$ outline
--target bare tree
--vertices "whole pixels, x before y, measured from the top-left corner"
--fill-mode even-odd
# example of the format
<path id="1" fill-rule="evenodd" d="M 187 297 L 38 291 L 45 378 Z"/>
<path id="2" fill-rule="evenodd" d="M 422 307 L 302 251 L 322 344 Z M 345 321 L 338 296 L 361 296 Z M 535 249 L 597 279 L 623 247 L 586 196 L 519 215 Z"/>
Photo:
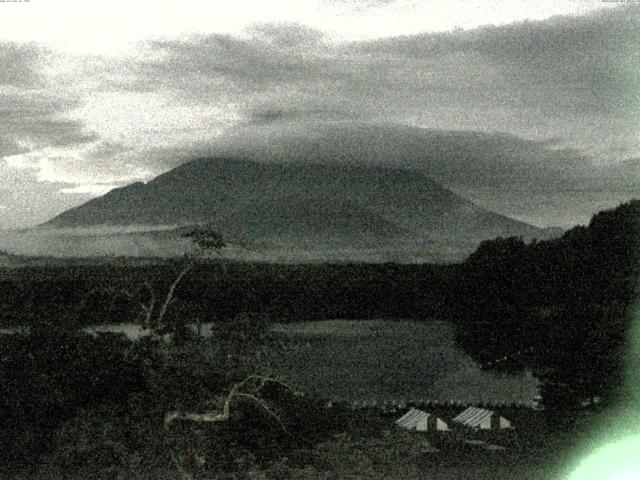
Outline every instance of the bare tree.
<path id="1" fill-rule="evenodd" d="M 286 384 L 272 377 L 256 375 L 249 375 L 243 380 L 233 385 L 223 402 L 222 409 L 202 413 L 173 411 L 166 414 L 164 420 L 164 426 L 168 431 L 175 421 L 183 421 L 201 423 L 210 423 L 217 424 L 229 421 L 233 418 L 232 405 L 242 399 L 249 400 L 256 406 L 276 422 L 285 434 L 291 435 L 284 422 L 273 407 L 261 396 L 262 389 L 269 383 L 274 383 L 284 387 L 291 393 L 295 395 L 293 388 Z M 195 477 L 187 471 L 186 464 L 188 456 L 184 451 L 177 452 L 173 449 L 170 453 L 170 457 L 176 468 L 184 480 L 191 480 Z"/>
<path id="2" fill-rule="evenodd" d="M 167 311 L 174 301 L 176 290 L 185 277 L 199 261 L 213 254 L 219 256 L 222 249 L 228 245 L 221 234 L 208 225 L 185 232 L 182 237 L 191 240 L 194 249 L 183 256 L 183 266 L 169 287 L 163 300 L 159 303 L 155 290 L 149 281 L 143 282 L 150 295 L 147 303 L 141 303 L 143 317 L 141 321 L 143 328 L 148 329 L 154 334 L 160 336 L 171 330 L 174 334 L 178 330 L 185 327 L 184 321 L 180 322 L 175 328 L 171 329 L 166 322 Z"/>
<path id="3" fill-rule="evenodd" d="M 284 387 L 294 394 L 292 387 L 272 377 L 256 375 L 250 375 L 240 382 L 235 384 L 230 390 L 224 401 L 222 411 L 200 413 L 173 411 L 166 414 L 164 421 L 165 428 L 169 428 L 174 421 L 179 420 L 184 420 L 198 422 L 214 423 L 227 421 L 231 419 L 231 404 L 239 399 L 247 399 L 253 402 L 272 418 L 277 421 L 281 428 L 286 432 L 286 427 L 280 418 L 268 404 L 264 399 L 260 398 L 260 392 L 267 383 L 275 383 Z"/>

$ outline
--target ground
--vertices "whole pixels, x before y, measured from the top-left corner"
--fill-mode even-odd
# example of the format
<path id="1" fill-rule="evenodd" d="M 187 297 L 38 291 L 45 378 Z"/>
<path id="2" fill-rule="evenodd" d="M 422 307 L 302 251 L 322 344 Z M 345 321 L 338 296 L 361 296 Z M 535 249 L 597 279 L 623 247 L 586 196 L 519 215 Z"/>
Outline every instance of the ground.
<path id="1" fill-rule="evenodd" d="M 393 418 L 382 416 L 374 412 L 355 412 L 345 422 L 345 431 L 309 450 L 292 451 L 287 460 L 274 466 L 280 476 L 268 471 L 267 478 L 315 479 L 375 479 L 474 480 L 548 480 L 564 478 L 569 464 L 579 444 L 586 438 L 596 417 L 584 412 L 578 413 L 565 424 L 551 413 L 522 410 L 507 412 L 517 426 L 515 430 L 487 433 L 464 429 L 455 429 L 449 432 L 425 434 L 405 431 L 393 425 Z M 489 445 L 499 445 L 505 449 L 489 449 Z"/>
<path id="2" fill-rule="evenodd" d="M 395 417 L 375 410 L 338 410 L 333 412 L 345 428 L 324 440 L 314 444 L 290 449 L 284 457 L 264 465 L 249 468 L 248 474 L 239 475 L 207 472 L 200 474 L 194 469 L 192 479 L 311 480 L 355 479 L 380 480 L 387 479 L 408 480 L 566 480 L 567 468 L 574 463 L 573 457 L 593 431 L 593 427 L 606 417 L 597 412 L 581 411 L 569 417 L 555 413 L 522 409 L 504 411 L 517 427 L 513 430 L 494 432 L 483 432 L 454 427 L 451 432 L 421 433 L 406 431 L 394 425 Z M 36 471 L 31 471 L 15 478 L 20 480 L 71 479 L 88 479 L 52 469 L 50 465 L 44 465 Z M 160 469 L 152 471 L 125 473 L 89 478 L 114 478 L 183 479 L 175 471 L 169 472 Z M 448 419 L 454 413 L 454 409 L 440 409 L 437 413 Z M 505 447 L 491 450 L 490 445 Z"/>
<path id="3" fill-rule="evenodd" d="M 331 321 L 276 325 L 273 331 L 275 341 L 266 353 L 265 368 L 289 382 L 316 406 L 306 421 L 313 426 L 332 425 L 316 439 L 291 445 L 283 450 L 275 446 L 273 458 L 238 469 L 248 474 L 231 476 L 209 469 L 199 473 L 196 468 L 192 479 L 327 479 L 524 480 L 565 478 L 569 468 L 584 454 L 585 447 L 605 421 L 607 412 L 586 409 L 564 412 L 541 411 L 522 406 L 538 392 L 536 382 L 526 375 L 502 376 L 483 372 L 454 346 L 451 325 L 442 322 L 376 321 Z M 0 465 L 0 478 L 34 479 L 115 478 L 182 479 L 169 462 L 160 463 L 158 469 L 141 471 L 135 455 L 128 452 L 126 462 L 117 463 L 118 471 L 100 472 L 98 476 L 73 476 L 50 456 L 17 474 L 4 474 Z M 454 425 L 451 420 L 475 399 L 495 403 L 494 409 L 513 423 L 515 429 L 496 432 L 479 432 Z M 425 409 L 443 418 L 453 429 L 448 432 L 426 434 L 404 431 L 393 424 L 405 412 L 411 402 L 426 403 Z M 104 412 L 91 410 L 81 424 L 92 434 L 84 435 L 92 453 L 102 431 L 101 419 L 110 420 L 110 406 Z M 195 444 L 195 451 L 212 438 L 210 431 L 204 436 L 187 435 Z M 165 435 L 164 430 L 150 425 L 148 431 Z M 160 423 L 162 416 L 153 414 L 153 423 Z M 245 432 L 252 436 L 267 430 Z M 101 451 L 110 451 L 105 441 Z M 105 434 L 104 440 L 116 438 Z M 74 453 L 79 446 L 73 441 Z"/>
<path id="4" fill-rule="evenodd" d="M 452 402 L 465 404 L 496 403 L 531 405 L 538 392 L 538 382 L 531 374 L 501 375 L 483 371 L 456 347 L 451 323 L 430 320 L 424 322 L 379 320 L 365 321 L 328 320 L 316 322 L 307 322 L 275 326 L 274 331 L 281 336 L 285 348 L 272 353 L 270 360 L 273 372 L 287 379 L 307 394 L 328 397 L 328 399 L 381 405 L 385 403 L 401 404 L 406 403 Z"/>

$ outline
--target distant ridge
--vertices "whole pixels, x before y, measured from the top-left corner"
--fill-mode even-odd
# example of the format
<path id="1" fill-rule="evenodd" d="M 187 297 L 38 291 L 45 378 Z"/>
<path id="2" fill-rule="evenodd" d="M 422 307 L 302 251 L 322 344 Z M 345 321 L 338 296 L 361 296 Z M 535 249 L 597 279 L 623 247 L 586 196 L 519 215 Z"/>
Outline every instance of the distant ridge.
<path id="1" fill-rule="evenodd" d="M 520 236 L 526 239 L 549 237 L 551 232 L 486 210 L 466 200 L 420 173 L 401 169 L 383 167 L 306 164 L 269 164 L 246 160 L 216 158 L 195 160 L 162 174 L 146 184 L 138 182 L 115 190 L 61 214 L 46 223 L 46 227 L 65 228 L 143 225 L 147 226 L 213 224 L 227 236 L 239 239 L 265 252 L 303 259 L 372 259 L 378 261 L 449 261 L 463 258 L 482 240 L 503 236 Z M 165 237 L 170 232 L 154 232 Z"/>

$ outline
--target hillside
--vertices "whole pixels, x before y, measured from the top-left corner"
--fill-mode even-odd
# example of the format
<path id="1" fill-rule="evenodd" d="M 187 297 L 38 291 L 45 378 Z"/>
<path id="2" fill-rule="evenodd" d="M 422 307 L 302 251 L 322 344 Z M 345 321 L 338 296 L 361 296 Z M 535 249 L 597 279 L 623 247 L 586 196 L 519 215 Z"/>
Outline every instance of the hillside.
<path id="1" fill-rule="evenodd" d="M 19 258 L 4 251 L 0 249 L 0 268 L 8 268 L 20 265 L 20 259 Z"/>
<path id="2" fill-rule="evenodd" d="M 53 218 L 44 226 L 59 228 L 122 226 L 182 227 L 195 224 L 212 223 L 229 238 L 238 239 L 258 250 L 280 256 L 311 259 L 412 260 L 434 261 L 460 259 L 473 250 L 481 240 L 502 236 L 521 236 L 526 239 L 546 237 L 546 231 L 483 209 L 448 190 L 422 174 L 400 169 L 362 166 L 267 164 L 244 160 L 201 159 L 180 166 L 145 184 L 137 183 L 113 191 Z M 166 237 L 167 231 L 151 235 Z"/>

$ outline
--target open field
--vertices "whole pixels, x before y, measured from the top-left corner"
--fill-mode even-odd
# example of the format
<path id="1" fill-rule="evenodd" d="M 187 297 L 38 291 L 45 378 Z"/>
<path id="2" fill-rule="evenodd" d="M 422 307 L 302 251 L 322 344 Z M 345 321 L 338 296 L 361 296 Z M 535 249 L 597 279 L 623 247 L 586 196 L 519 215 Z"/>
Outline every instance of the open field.
<path id="1" fill-rule="evenodd" d="M 529 373 L 518 375 L 502 375 L 481 371 L 475 363 L 455 346 L 451 324 L 437 321 L 423 322 L 374 320 L 365 321 L 328 320 L 275 326 L 273 331 L 283 340 L 284 348 L 272 354 L 270 361 L 274 372 L 286 378 L 300 389 L 312 395 L 323 396 L 329 399 L 382 404 L 386 402 L 400 403 L 405 402 L 426 403 L 430 401 L 470 403 L 470 404 L 503 402 L 530 405 L 539 390 L 537 380 Z"/>
<path id="2" fill-rule="evenodd" d="M 528 372 L 516 375 L 504 375 L 483 371 L 454 344 L 452 324 L 441 321 L 417 322 L 402 320 L 327 320 L 292 324 L 277 324 L 272 329 L 280 347 L 268 350 L 267 361 L 272 373 L 285 379 L 307 394 L 335 401 L 382 406 L 386 403 L 397 405 L 409 403 L 437 403 L 531 405 L 538 392 L 538 381 Z M 87 327 L 86 332 L 107 331 L 124 334 L 131 339 L 138 339 L 145 334 L 139 325 L 125 323 L 121 324 Z M 211 324 L 202 324 L 201 333 L 206 336 L 211 335 Z"/>

